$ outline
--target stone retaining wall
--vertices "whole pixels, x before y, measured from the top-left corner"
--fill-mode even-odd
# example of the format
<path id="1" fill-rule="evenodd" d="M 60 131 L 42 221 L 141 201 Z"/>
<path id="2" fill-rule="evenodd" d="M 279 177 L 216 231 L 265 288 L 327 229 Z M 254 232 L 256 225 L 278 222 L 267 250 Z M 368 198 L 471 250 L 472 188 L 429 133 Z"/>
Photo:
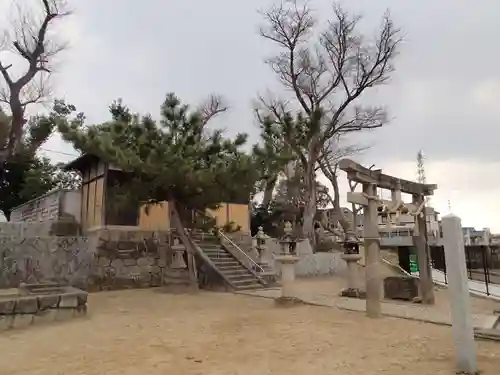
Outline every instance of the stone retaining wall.
<path id="1" fill-rule="evenodd" d="M 188 283 L 189 279 L 187 267 L 172 266 L 173 254 L 171 247 L 175 236 L 169 231 L 158 232 L 152 231 L 134 230 L 127 229 L 103 229 L 90 232 L 87 237 L 61 237 L 57 236 L 37 237 L 0 236 L 0 288 L 10 288 L 17 287 L 22 283 L 34 283 L 53 282 L 74 286 L 84 290 L 107 290 L 129 288 L 153 287 L 163 285 Z"/>
<path id="2" fill-rule="evenodd" d="M 95 265 L 92 270 L 90 290 L 106 290 L 132 288 L 154 287 L 174 283 L 181 283 L 190 281 L 187 269 L 172 269 L 173 253 L 171 249 L 171 245 L 174 239 L 172 233 L 167 231 L 158 232 L 138 230 L 105 229 L 94 232 L 88 236 L 94 237 L 96 242 Z"/>
<path id="3" fill-rule="evenodd" d="M 23 283 L 37 283 L 49 281 L 76 286 L 84 290 L 88 283 L 93 263 L 93 248 L 95 244 L 86 237 L 61 237 L 55 236 L 43 237 L 0 236 L 0 288 L 9 288 L 16 287 Z"/>

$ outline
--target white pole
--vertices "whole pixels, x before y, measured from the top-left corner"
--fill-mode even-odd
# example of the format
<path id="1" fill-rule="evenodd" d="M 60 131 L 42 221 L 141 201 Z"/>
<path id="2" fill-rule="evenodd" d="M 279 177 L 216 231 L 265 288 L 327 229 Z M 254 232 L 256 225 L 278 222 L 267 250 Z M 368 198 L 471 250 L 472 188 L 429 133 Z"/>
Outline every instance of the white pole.
<path id="1" fill-rule="evenodd" d="M 444 249 L 448 283 L 449 287 L 452 322 L 452 333 L 456 354 L 456 369 L 458 373 L 471 374 L 477 374 L 476 347 L 474 337 L 472 318 L 470 305 L 468 281 L 463 236 L 462 232 L 461 219 L 453 214 L 449 214 L 442 219 Z"/>

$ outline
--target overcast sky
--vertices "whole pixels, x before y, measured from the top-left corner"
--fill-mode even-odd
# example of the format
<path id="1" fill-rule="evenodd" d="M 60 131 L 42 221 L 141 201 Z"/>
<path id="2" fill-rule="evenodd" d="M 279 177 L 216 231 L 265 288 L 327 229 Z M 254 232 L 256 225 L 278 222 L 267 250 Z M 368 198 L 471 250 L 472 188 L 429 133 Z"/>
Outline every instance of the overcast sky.
<path id="1" fill-rule="evenodd" d="M 376 28 L 385 9 L 389 8 L 397 25 L 404 29 L 406 38 L 396 63 L 397 70 L 391 84 L 376 92 L 376 102 L 388 107 L 393 121 L 385 128 L 360 139 L 374 147 L 357 159 L 368 165 L 374 163 L 386 173 L 409 179 L 416 179 L 416 153 L 422 148 L 427 157 L 426 168 L 428 182 L 438 184 L 439 188 L 431 203 L 443 213 L 449 212 L 447 200 L 451 200 L 452 211 L 462 217 L 463 224 L 500 231 L 500 130 L 498 126 L 500 118 L 500 74 L 498 68 L 500 56 L 497 38 L 500 33 L 500 5 L 499 1 L 431 0 L 410 1 L 392 0 L 345 0 L 347 9 L 361 11 L 365 17 L 362 27 L 371 33 Z M 120 96 L 133 110 L 156 114 L 165 94 L 174 91 L 184 102 L 196 104 L 212 91 L 228 98 L 232 110 L 217 123 L 232 133 L 245 131 L 256 137 L 257 132 L 252 113 L 252 102 L 259 93 L 276 86 L 273 75 L 262 60 L 272 52 L 271 45 L 259 37 L 257 31 L 261 18 L 256 10 L 271 4 L 272 0 L 237 1 L 232 0 L 108 1 L 68 1 L 75 11 L 73 16 L 59 28 L 59 33 L 71 41 L 71 48 L 65 53 L 54 81 L 56 95 L 64 98 L 86 114 L 89 122 L 101 122 L 108 118 L 107 105 Z M 72 154 L 74 150 L 57 139 L 52 139 L 46 148 Z M 328 14 L 331 2 L 327 0 L 313 0 L 313 7 L 323 16 Z M 69 155 L 49 153 L 54 159 L 64 161 L 72 159 Z M 11 0 L 0 0 L 0 11 L 6 7 Z M 346 186 L 345 176 L 341 176 L 342 186 Z"/>

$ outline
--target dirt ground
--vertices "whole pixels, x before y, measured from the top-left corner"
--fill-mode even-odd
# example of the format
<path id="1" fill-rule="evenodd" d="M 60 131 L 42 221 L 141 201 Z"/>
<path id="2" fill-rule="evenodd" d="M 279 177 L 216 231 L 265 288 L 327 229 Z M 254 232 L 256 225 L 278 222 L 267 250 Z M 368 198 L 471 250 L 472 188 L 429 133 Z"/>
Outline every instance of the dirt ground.
<path id="1" fill-rule="evenodd" d="M 271 300 L 231 294 L 201 292 L 196 295 L 173 295 L 150 289 L 92 294 L 89 300 L 90 314 L 88 318 L 4 333 L 0 337 L 0 375 L 114 375 L 134 375 L 147 374 L 204 375 L 331 374 L 390 374 L 423 375 L 454 374 L 451 329 L 447 327 L 392 318 L 370 320 L 360 313 L 342 311 L 332 308 L 305 306 L 290 308 L 276 308 Z M 483 375 L 498 375 L 500 367 L 500 345 L 492 342 L 478 342 L 478 362 Z"/>

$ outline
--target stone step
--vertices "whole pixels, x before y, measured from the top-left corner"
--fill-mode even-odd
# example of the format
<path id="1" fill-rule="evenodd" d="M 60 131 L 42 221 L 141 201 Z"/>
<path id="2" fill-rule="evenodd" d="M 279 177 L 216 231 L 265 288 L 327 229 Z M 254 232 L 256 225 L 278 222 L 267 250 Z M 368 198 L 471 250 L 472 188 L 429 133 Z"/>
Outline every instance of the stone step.
<path id="1" fill-rule="evenodd" d="M 227 278 L 232 282 L 252 282 L 256 281 L 256 279 L 253 275 L 249 274 L 242 274 L 240 275 L 226 275 Z"/>
<path id="2" fill-rule="evenodd" d="M 251 274 L 248 270 L 241 265 L 237 265 L 239 266 L 223 267 L 218 267 L 220 271 L 228 274 L 245 271 L 246 273 L 250 273 Z"/>
<path id="3" fill-rule="evenodd" d="M 232 256 L 222 253 L 216 254 L 218 253 L 205 253 L 209 258 L 213 260 L 213 259 L 230 260 L 235 260 Z"/>
<path id="4" fill-rule="evenodd" d="M 248 285 L 254 283 L 258 283 L 258 280 L 254 277 L 250 278 L 252 279 L 235 280 L 231 280 L 232 283 L 237 286 L 241 286 Z"/>
<path id="5" fill-rule="evenodd" d="M 206 248 L 202 248 L 203 251 L 208 254 L 214 254 L 212 255 L 223 254 L 229 256 L 233 256 L 227 252 L 223 249 L 219 248 L 208 249 Z"/>
<path id="6" fill-rule="evenodd" d="M 240 265 L 240 263 L 235 259 L 231 257 L 223 257 L 225 258 L 219 257 L 213 257 L 209 256 L 209 257 L 212 261 L 216 263 L 220 263 L 225 265 L 232 264 L 236 265 Z"/>
<path id="7" fill-rule="evenodd" d="M 235 289 L 239 291 L 244 290 L 246 290 L 261 289 L 265 287 L 259 283 L 252 283 L 254 284 L 242 285 L 235 286 Z"/>
<path id="8" fill-rule="evenodd" d="M 220 249 L 222 248 L 221 244 L 217 243 L 211 243 L 201 242 L 197 242 L 195 241 L 200 248 L 205 249 Z"/>

